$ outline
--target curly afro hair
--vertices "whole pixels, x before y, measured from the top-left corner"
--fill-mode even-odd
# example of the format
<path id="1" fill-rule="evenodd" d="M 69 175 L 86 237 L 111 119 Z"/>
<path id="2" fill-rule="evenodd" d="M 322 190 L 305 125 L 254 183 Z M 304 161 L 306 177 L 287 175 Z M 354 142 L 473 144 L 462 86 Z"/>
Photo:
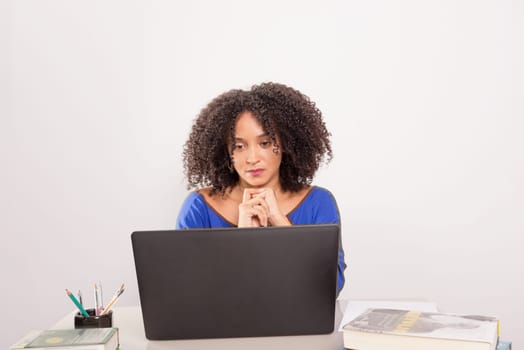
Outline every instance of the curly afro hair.
<path id="1" fill-rule="evenodd" d="M 275 148 L 282 152 L 282 161 L 280 167 L 280 184 L 283 191 L 296 192 L 311 184 L 313 177 L 323 161 L 329 162 L 333 156 L 328 132 L 323 121 L 321 112 L 309 98 L 300 92 L 283 84 L 273 83 L 264 83 L 259 85 L 255 85 L 249 90 L 231 90 L 220 95 L 211 101 L 200 113 L 195 120 L 188 139 L 185 143 L 183 153 L 184 169 L 188 182 L 188 189 L 211 186 L 210 194 L 224 194 L 227 189 L 231 189 L 239 182 L 239 176 L 233 169 L 232 158 L 235 124 L 239 115 L 244 112 L 251 112 L 274 142 Z"/>

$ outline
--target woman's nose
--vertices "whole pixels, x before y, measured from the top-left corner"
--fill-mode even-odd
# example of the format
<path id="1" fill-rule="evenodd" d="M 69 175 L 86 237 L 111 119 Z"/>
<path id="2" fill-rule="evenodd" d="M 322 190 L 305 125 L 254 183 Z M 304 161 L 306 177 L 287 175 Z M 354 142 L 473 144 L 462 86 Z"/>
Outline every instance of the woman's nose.
<path id="1" fill-rule="evenodd" d="M 247 150 L 247 157 L 246 159 L 247 163 L 252 164 L 256 164 L 259 160 L 258 152 L 256 148 L 257 147 L 249 147 Z"/>

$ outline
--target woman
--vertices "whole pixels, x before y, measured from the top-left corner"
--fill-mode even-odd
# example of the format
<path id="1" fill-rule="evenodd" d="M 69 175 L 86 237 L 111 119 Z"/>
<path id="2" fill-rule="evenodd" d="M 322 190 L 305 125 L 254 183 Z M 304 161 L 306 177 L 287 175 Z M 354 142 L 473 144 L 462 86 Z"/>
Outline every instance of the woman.
<path id="1" fill-rule="evenodd" d="M 254 86 L 249 90 L 231 90 L 217 97 L 202 110 L 194 123 L 183 153 L 185 171 L 189 189 L 198 189 L 187 197 L 177 218 L 177 229 L 233 226 L 246 227 L 281 226 L 299 224 L 341 223 L 335 198 L 325 189 L 311 185 L 314 176 L 322 161 L 331 159 L 332 153 L 329 138 L 321 113 L 309 98 L 296 90 L 281 84 L 266 83 Z M 340 246 L 339 254 L 337 291 L 341 290 L 344 284 L 344 252 Z"/>

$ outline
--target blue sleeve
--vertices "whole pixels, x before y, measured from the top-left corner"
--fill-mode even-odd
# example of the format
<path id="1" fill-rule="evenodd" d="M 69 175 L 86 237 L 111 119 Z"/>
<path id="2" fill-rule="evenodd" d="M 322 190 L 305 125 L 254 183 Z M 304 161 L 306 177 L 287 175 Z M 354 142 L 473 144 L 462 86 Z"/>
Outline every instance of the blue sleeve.
<path id="1" fill-rule="evenodd" d="M 334 196 L 326 189 L 316 187 L 311 197 L 313 212 L 311 213 L 313 218 L 313 224 L 326 224 L 330 223 L 337 224 L 341 227 L 339 209 Z M 341 291 L 344 286 L 345 282 L 344 272 L 347 266 L 345 262 L 345 256 L 341 241 L 339 242 L 338 265 L 337 294 Z"/>
<path id="2" fill-rule="evenodd" d="M 314 197 L 316 206 L 315 216 L 315 224 L 327 223 L 340 224 L 340 217 L 338 207 L 335 199 L 333 195 L 328 190 L 319 188 L 316 192 Z"/>
<path id="3" fill-rule="evenodd" d="M 191 192 L 188 196 L 183 203 L 177 218 L 176 229 L 202 228 L 206 228 L 210 227 L 209 217 L 206 204 L 203 198 L 200 194 L 196 192 Z"/>

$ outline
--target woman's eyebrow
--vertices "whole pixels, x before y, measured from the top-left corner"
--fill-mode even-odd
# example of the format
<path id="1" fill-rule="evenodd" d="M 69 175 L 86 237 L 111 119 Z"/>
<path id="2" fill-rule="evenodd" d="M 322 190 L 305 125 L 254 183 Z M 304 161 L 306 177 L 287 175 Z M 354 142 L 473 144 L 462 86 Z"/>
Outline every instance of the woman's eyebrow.
<path id="1" fill-rule="evenodd" d="M 267 133 L 262 133 L 264 134 L 257 135 L 256 138 L 263 138 L 271 136 Z M 236 135 L 234 139 L 237 140 L 244 141 L 244 138 L 237 136 Z"/>

